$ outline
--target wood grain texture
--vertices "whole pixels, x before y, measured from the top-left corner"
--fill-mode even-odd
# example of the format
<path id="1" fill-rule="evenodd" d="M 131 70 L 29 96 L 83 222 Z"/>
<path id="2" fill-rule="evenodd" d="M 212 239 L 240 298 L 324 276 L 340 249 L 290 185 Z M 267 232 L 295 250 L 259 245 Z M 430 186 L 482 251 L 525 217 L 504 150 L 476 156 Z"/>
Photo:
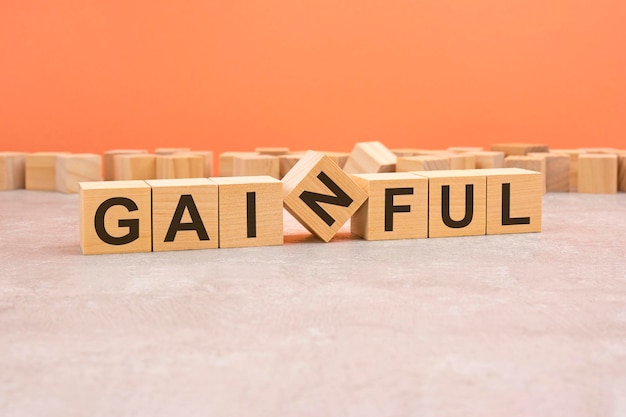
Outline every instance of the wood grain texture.
<path id="1" fill-rule="evenodd" d="M 564 154 L 569 156 L 569 178 L 570 192 L 576 192 L 578 188 L 578 158 L 580 154 L 584 153 L 583 151 L 575 149 L 556 149 L 551 151 L 551 153 Z"/>
<path id="2" fill-rule="evenodd" d="M 270 155 L 260 155 L 235 155 L 233 161 L 233 176 L 269 176 L 279 180 L 280 177 L 280 163 L 278 157 Z"/>
<path id="3" fill-rule="evenodd" d="M 235 156 L 258 155 L 258 152 L 224 152 L 219 155 L 219 176 L 224 177 L 230 177 L 234 175 L 234 170 L 233 172 L 234 164 L 234 160 Z"/>
<path id="4" fill-rule="evenodd" d="M 618 190 L 621 191 L 626 192 L 626 153 L 620 153 L 618 156 Z"/>
<path id="5" fill-rule="evenodd" d="M 303 157 L 304 153 L 294 154 L 282 155 L 278 156 L 279 166 L 279 176 L 281 180 L 296 164 L 299 160 Z"/>
<path id="6" fill-rule="evenodd" d="M 0 152 L 0 190 L 8 190 L 21 189 L 25 188 L 25 161 L 26 153 L 16 152 Z"/>
<path id="7" fill-rule="evenodd" d="M 549 146 L 545 144 L 518 143 L 501 143 L 499 144 L 492 144 L 490 149 L 493 151 L 500 151 L 505 153 L 505 157 L 510 156 L 522 156 L 526 155 L 531 152 L 549 152 Z"/>
<path id="8" fill-rule="evenodd" d="M 479 151 L 470 153 L 474 155 L 475 165 L 475 169 L 483 169 L 500 168 L 504 167 L 504 159 L 505 155 L 504 152 L 496 151 Z"/>
<path id="9" fill-rule="evenodd" d="M 419 156 L 398 157 L 396 164 L 396 172 L 424 171 L 439 170 L 448 170 L 450 167 L 450 160 L 448 156 L 444 155 L 417 155 Z"/>
<path id="10" fill-rule="evenodd" d="M 191 155 L 200 156 L 203 158 L 204 166 L 204 170 L 202 176 L 207 178 L 214 176 L 213 151 L 192 150 L 194 151 L 182 152 L 177 152 L 173 155 Z"/>
<path id="11" fill-rule="evenodd" d="M 507 168 L 518 168 L 542 173 L 543 188 L 543 192 L 546 192 L 547 165 L 545 157 L 539 156 L 528 156 L 508 156 L 505 158 L 504 167 Z"/>
<path id="12" fill-rule="evenodd" d="M 618 158 L 617 154 L 605 153 L 598 153 L 596 154 L 580 154 L 578 160 L 578 193 L 585 193 L 613 194 L 617 192 L 618 166 Z"/>
<path id="13" fill-rule="evenodd" d="M 326 151 L 321 152 L 332 159 L 337 165 L 343 169 L 347 161 L 350 156 L 350 152 L 346 152 Z"/>
<path id="14" fill-rule="evenodd" d="M 195 178 L 202 178 L 205 174 L 205 157 L 201 155 L 194 155 L 187 153 L 175 153 L 170 155 L 156 155 L 156 179 L 172 179 Z"/>
<path id="15" fill-rule="evenodd" d="M 148 154 L 147 150 L 137 149 L 116 149 L 114 150 L 104 151 L 102 160 L 103 168 L 103 179 L 107 181 L 116 180 L 115 169 L 115 155 L 134 154 Z"/>
<path id="16" fill-rule="evenodd" d="M 143 180 L 156 179 L 156 156 L 153 154 L 136 153 L 138 154 L 119 154 L 113 156 L 114 166 L 114 179 L 118 181 L 124 181 Z"/>
<path id="17" fill-rule="evenodd" d="M 25 157 L 25 188 L 29 190 L 56 191 L 56 177 L 55 173 L 56 169 L 56 158 L 61 155 L 66 155 L 69 153 L 63 152 L 40 152 L 36 153 L 28 154 Z"/>
<path id="18" fill-rule="evenodd" d="M 552 152 L 539 153 L 531 152 L 526 156 L 535 157 L 539 157 L 545 159 L 545 174 L 546 192 L 569 192 L 571 187 L 570 184 L 570 157 L 568 154 Z"/>
<path id="19" fill-rule="evenodd" d="M 380 142 L 374 141 L 372 142 L 362 142 L 356 143 L 343 169 L 347 173 L 353 174 L 362 173 L 395 172 L 396 168 L 396 156 Z"/>
<path id="20" fill-rule="evenodd" d="M 61 155 L 57 156 L 56 161 L 55 176 L 56 190 L 65 193 L 79 193 L 79 183 L 85 181 L 102 181 L 102 156 L 94 154 L 69 154 L 67 155 Z"/>

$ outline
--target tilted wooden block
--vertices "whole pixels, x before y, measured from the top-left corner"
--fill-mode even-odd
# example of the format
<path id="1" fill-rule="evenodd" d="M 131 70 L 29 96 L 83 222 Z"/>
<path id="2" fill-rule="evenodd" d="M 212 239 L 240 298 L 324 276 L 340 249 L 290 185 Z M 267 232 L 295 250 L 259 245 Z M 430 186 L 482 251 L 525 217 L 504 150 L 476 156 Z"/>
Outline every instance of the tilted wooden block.
<path id="1" fill-rule="evenodd" d="M 517 233 L 540 232 L 542 224 L 542 208 L 543 182 L 542 175 L 538 172 L 515 168 L 506 168 L 502 169 L 495 169 L 483 170 L 487 180 L 487 234 L 502 234 Z"/>
<path id="2" fill-rule="evenodd" d="M 374 141 L 372 142 L 362 142 L 356 143 L 343 169 L 347 173 L 353 174 L 360 173 L 394 172 L 396 169 L 396 156 L 380 142 Z"/>
<path id="3" fill-rule="evenodd" d="M 569 156 L 569 180 L 570 192 L 574 192 L 577 191 L 578 185 L 578 158 L 580 154 L 585 153 L 579 150 L 567 149 L 558 149 L 556 150 L 552 150 L 551 153 L 562 154 Z"/>
<path id="4" fill-rule="evenodd" d="M 515 143 L 502 143 L 500 144 L 494 144 L 490 147 L 492 151 L 500 151 L 505 153 L 505 157 L 508 156 L 522 156 L 526 155 L 531 152 L 549 152 L 549 146 L 544 144 Z"/>
<path id="5" fill-rule="evenodd" d="M 323 151 L 322 153 L 331 158 L 337 165 L 343 169 L 347 161 L 350 156 L 350 152 Z"/>
<path id="6" fill-rule="evenodd" d="M 172 154 L 174 155 L 189 155 L 202 156 L 204 164 L 204 169 L 202 177 L 208 178 L 213 176 L 213 151 L 190 151 L 188 152 L 180 152 Z"/>
<path id="7" fill-rule="evenodd" d="M 210 179 L 219 185 L 219 248 L 283 245 L 283 237 L 282 183 L 273 177 L 265 176 L 252 176 L 250 177 L 215 177 Z"/>
<path id="8" fill-rule="evenodd" d="M 280 164 L 277 157 L 269 155 L 236 155 L 233 160 L 233 176 L 269 176 L 278 179 L 280 178 Z"/>
<path id="9" fill-rule="evenodd" d="M 67 152 L 38 152 L 40 153 L 27 154 L 25 157 L 25 188 L 29 190 L 33 190 L 56 191 L 56 177 L 55 173 L 56 169 L 56 158 L 60 155 L 67 155 Z"/>
<path id="10" fill-rule="evenodd" d="M 543 158 L 545 161 L 545 174 L 546 192 L 570 192 L 570 156 L 566 154 L 561 154 L 553 152 L 545 153 L 537 153 L 531 152 L 526 156 Z"/>
<path id="11" fill-rule="evenodd" d="M 161 251 L 217 248 L 219 243 L 218 224 L 218 201 L 218 184 L 206 178 L 191 178 L 189 179 L 171 179 L 149 180 L 145 182 L 152 188 L 152 221 L 153 251 Z"/>
<path id="12" fill-rule="evenodd" d="M 288 147 L 257 147 L 254 151 L 261 155 L 267 155 L 274 156 L 285 155 L 289 153 L 290 151 Z"/>
<path id="13" fill-rule="evenodd" d="M 284 206 L 296 219 L 312 233 L 326 242 L 330 241 L 345 222 L 351 217 L 367 198 L 367 194 L 336 164 L 327 156 L 319 152 L 309 151 L 290 171 L 283 179 L 283 188 Z"/>
<path id="14" fill-rule="evenodd" d="M 55 172 L 56 190 L 65 193 L 79 193 L 79 183 L 85 181 L 102 181 L 102 159 L 100 155 L 92 154 L 69 154 L 57 156 Z"/>
<path id="15" fill-rule="evenodd" d="M 115 172 L 115 155 L 136 154 L 148 154 L 147 150 L 131 150 L 117 149 L 115 150 L 105 151 L 103 155 L 103 176 L 104 180 L 110 181 L 116 179 Z"/>
<path id="16" fill-rule="evenodd" d="M 205 158 L 200 155 L 193 155 L 186 153 L 178 153 L 170 155 L 156 155 L 156 179 L 172 179 L 195 178 L 201 178 L 204 176 L 205 168 Z"/>
<path id="17" fill-rule="evenodd" d="M 152 248 L 151 219 L 151 187 L 143 181 L 103 181 L 101 182 L 84 182 L 80 184 L 80 244 L 83 254 L 100 254 L 142 252 L 150 252 Z"/>
<path id="18" fill-rule="evenodd" d="M 113 156 L 114 164 L 114 180 L 123 181 L 156 179 L 156 156 L 152 154 L 146 154 L 138 153 L 136 154 L 121 154 Z"/>
<path id="19" fill-rule="evenodd" d="M 529 170 L 542 173 L 543 188 L 543 192 L 546 193 L 546 162 L 545 158 L 533 156 L 509 156 L 505 158 L 504 168 L 517 168 Z"/>
<path id="20" fill-rule="evenodd" d="M 279 164 L 279 177 L 282 179 L 304 155 L 304 153 L 299 154 L 294 154 L 282 155 L 278 156 Z"/>
<path id="21" fill-rule="evenodd" d="M 381 240 L 419 238 L 426 238 L 428 234 L 428 179 L 409 173 L 377 173 L 375 174 L 356 174 L 351 177 L 369 197 L 351 218 L 351 232 L 368 240 Z"/>
<path id="22" fill-rule="evenodd" d="M 485 169 L 500 168 L 504 167 L 504 159 L 505 155 L 504 152 L 496 151 L 481 151 L 477 152 L 471 152 L 475 160 L 475 169 Z"/>
<path id="23" fill-rule="evenodd" d="M 21 189 L 25 188 L 25 159 L 26 153 L 14 152 L 0 152 L 0 190 L 6 190 Z"/>
<path id="24" fill-rule="evenodd" d="M 626 191 L 626 153 L 622 154 L 618 154 L 618 190 L 621 191 Z"/>
<path id="25" fill-rule="evenodd" d="M 155 155 L 159 155 L 163 156 L 168 155 L 172 155 L 178 153 L 185 152 L 189 152 L 191 149 L 187 147 L 181 147 L 179 148 L 156 148 L 154 152 Z"/>
<path id="26" fill-rule="evenodd" d="M 578 160 L 578 193 L 596 193 L 611 194 L 617 192 L 618 164 L 618 158 L 616 154 L 604 154 L 599 153 L 595 154 L 580 154 Z"/>
<path id="27" fill-rule="evenodd" d="M 448 170 L 450 161 L 448 157 L 449 156 L 422 155 L 418 156 L 400 157 L 397 158 L 396 169 L 397 172 L 423 171 L 440 170 Z"/>
<path id="28" fill-rule="evenodd" d="M 478 170 L 450 170 L 446 171 L 418 171 L 413 173 L 420 176 L 427 177 L 429 181 L 429 237 L 440 237 L 482 235 L 486 234 L 486 176 Z"/>
<path id="29" fill-rule="evenodd" d="M 224 152 L 219 155 L 219 176 L 224 177 L 229 177 L 233 176 L 234 160 L 235 156 L 254 155 L 259 155 L 255 152 Z"/>

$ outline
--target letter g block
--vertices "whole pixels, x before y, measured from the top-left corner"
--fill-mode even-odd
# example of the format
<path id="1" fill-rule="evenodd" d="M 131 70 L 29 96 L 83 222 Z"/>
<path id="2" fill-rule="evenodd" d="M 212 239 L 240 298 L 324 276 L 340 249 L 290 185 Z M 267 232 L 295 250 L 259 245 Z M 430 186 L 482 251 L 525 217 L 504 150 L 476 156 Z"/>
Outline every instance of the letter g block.
<path id="1" fill-rule="evenodd" d="M 80 243 L 83 254 L 104 254 L 117 253 L 148 252 L 152 251 L 151 211 L 151 187 L 143 181 L 99 181 L 97 182 L 80 182 Z"/>

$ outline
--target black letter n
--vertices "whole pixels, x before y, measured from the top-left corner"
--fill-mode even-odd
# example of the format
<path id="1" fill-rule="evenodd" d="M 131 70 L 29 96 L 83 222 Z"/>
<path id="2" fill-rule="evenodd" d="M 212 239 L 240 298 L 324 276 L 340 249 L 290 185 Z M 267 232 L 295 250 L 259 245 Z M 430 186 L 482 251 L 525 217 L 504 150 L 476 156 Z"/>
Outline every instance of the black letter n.
<path id="1" fill-rule="evenodd" d="M 307 191 L 302 192 L 299 198 L 316 214 L 329 226 L 333 226 L 335 219 L 326 212 L 318 203 L 325 203 L 335 205 L 342 207 L 349 207 L 353 201 L 335 182 L 322 171 L 316 176 L 327 188 L 335 194 L 334 196 L 321 194 Z"/>

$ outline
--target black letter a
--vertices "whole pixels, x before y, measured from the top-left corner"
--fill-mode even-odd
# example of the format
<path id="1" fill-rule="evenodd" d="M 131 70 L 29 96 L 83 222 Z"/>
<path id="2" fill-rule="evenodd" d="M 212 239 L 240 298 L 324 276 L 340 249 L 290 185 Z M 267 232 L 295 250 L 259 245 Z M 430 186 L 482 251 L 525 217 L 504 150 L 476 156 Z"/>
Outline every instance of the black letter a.
<path id="1" fill-rule="evenodd" d="M 339 186 L 322 171 L 318 174 L 317 178 L 336 195 L 333 196 L 305 191 L 298 197 L 317 214 L 328 226 L 332 226 L 335 221 L 318 203 L 326 203 L 343 207 L 349 207 L 353 201 Z"/>
<path id="2" fill-rule="evenodd" d="M 170 225 L 165 238 L 164 242 L 173 242 L 179 230 L 195 230 L 198 236 L 199 240 L 210 240 L 194 201 L 191 195 L 181 195 Z M 186 207 L 191 218 L 191 223 L 180 223 Z"/>

